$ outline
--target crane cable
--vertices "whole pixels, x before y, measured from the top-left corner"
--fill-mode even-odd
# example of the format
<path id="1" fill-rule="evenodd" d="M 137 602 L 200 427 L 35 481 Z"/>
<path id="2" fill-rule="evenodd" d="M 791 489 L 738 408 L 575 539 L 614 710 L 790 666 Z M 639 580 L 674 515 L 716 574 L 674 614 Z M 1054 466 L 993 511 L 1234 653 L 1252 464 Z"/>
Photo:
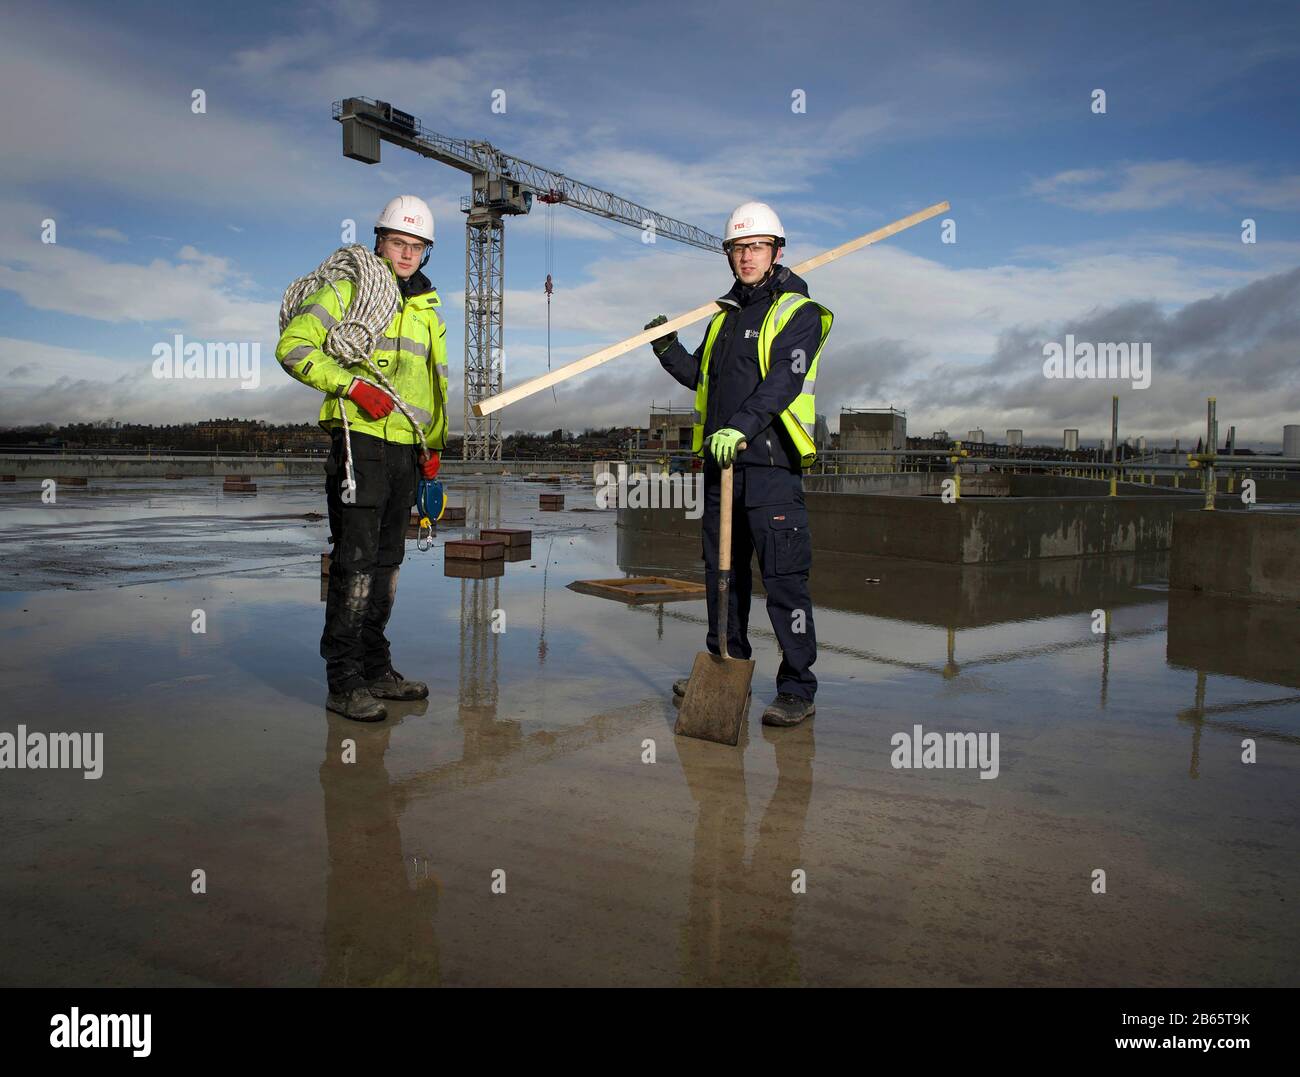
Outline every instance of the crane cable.
<path id="1" fill-rule="evenodd" d="M 428 453 L 428 444 L 423 430 L 406 403 L 371 359 L 376 347 L 402 302 L 395 275 L 379 257 L 362 245 L 356 244 L 339 248 L 310 273 L 292 282 L 284 292 L 279 317 L 280 334 L 300 311 L 309 297 L 328 285 L 333 291 L 341 313 L 346 315 L 328 329 L 321 350 L 347 368 L 360 367 L 373 375 L 392 398 L 397 409 L 408 419 L 423 449 Z M 346 487 L 355 501 L 356 482 L 353 470 L 349 422 L 343 401 L 350 384 L 335 394 L 340 400 L 339 410 L 344 426 Z M 352 303 L 346 309 L 336 285 L 341 279 L 353 283 Z M 372 381 L 359 375 L 359 379 L 373 385 Z"/>
<path id="2" fill-rule="evenodd" d="M 547 303 L 547 361 L 548 371 L 551 371 L 551 300 L 553 289 L 552 275 L 554 267 L 554 201 L 548 201 L 547 217 L 545 239 L 545 256 L 547 273 L 545 283 L 545 291 Z M 554 385 L 552 388 L 553 402 L 558 402 Z"/>

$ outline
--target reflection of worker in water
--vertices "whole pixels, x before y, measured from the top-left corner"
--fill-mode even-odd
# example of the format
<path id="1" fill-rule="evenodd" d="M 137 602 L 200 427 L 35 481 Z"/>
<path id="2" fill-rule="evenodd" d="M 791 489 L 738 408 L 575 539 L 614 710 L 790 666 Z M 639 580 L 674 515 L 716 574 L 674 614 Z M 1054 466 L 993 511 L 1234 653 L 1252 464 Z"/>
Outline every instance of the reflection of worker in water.
<path id="1" fill-rule="evenodd" d="M 439 977 L 438 949 L 434 929 L 437 894 L 435 881 L 427 875 L 427 865 L 417 865 L 414 887 L 408 881 L 393 793 L 384 762 L 391 726 L 369 728 L 352 725 L 330 715 L 325 759 L 320 769 L 329 859 L 326 895 L 325 956 L 322 986 L 375 986 L 436 985 Z M 348 752 L 344 740 L 355 741 L 355 748 Z"/>
<path id="2" fill-rule="evenodd" d="M 685 982 L 693 986 L 791 986 L 804 982 L 792 940 L 795 903 L 803 899 L 792 891 L 792 872 L 808 869 L 802 858 L 801 842 L 812 791 L 813 729 L 806 725 L 792 734 L 772 734 L 778 772 L 777 785 L 760 824 L 758 840 L 749 867 L 744 864 L 746 810 L 747 806 L 743 752 L 716 752 L 708 742 L 678 737 L 675 742 L 698 811 L 687 916 L 682 929 L 681 960 Z"/>
<path id="3" fill-rule="evenodd" d="M 816 460 L 814 385 L 818 358 L 831 326 L 832 313 L 809 298 L 806 282 L 779 263 L 786 236 L 776 212 L 763 203 L 745 203 L 733 212 L 727 223 L 724 245 L 735 280 L 693 356 L 671 333 L 652 342 L 663 368 L 696 394 L 692 450 L 705 456 L 704 554 L 709 612 L 708 650 L 718 656 L 716 593 L 721 467 L 735 465 L 728 654 L 748 660 L 752 652 L 747 633 L 752 582 L 751 558 L 757 552 L 771 622 L 783 654 L 776 680 L 777 696 L 762 714 L 765 725 L 795 726 L 814 713 L 816 643 L 808 581 L 812 551 L 801 473 Z M 684 696 L 687 677 L 674 683 L 674 693 Z M 646 329 L 668 320 L 661 314 Z"/>

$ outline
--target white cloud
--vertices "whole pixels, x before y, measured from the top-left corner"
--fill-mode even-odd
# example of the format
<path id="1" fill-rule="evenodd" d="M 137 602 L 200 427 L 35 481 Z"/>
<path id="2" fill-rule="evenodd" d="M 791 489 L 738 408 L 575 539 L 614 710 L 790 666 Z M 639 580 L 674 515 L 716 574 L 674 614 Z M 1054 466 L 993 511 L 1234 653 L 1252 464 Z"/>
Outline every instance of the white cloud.
<path id="1" fill-rule="evenodd" d="M 273 340 L 277 328 L 278 304 L 255 299 L 257 288 L 227 259 L 207 254 L 190 245 L 183 246 L 174 259 L 156 258 L 146 264 L 107 259 L 62 243 L 47 245 L 19 234 L 9 234 L 0 268 L 0 288 L 17 294 L 31 309 L 93 319 L 112 324 L 139 322 L 157 323 L 162 330 L 178 329 L 215 340 Z"/>
<path id="2" fill-rule="evenodd" d="M 1124 163 L 1109 169 L 1080 169 L 1063 171 L 1030 183 L 1028 193 L 1067 207 L 1101 213 L 1128 211 L 1149 211 L 1176 207 L 1208 211 L 1230 209 L 1247 213 L 1268 210 L 1300 210 L 1300 174 L 1284 174 L 1271 177 L 1260 175 L 1259 169 L 1246 165 L 1217 165 L 1178 159 L 1161 161 Z"/>

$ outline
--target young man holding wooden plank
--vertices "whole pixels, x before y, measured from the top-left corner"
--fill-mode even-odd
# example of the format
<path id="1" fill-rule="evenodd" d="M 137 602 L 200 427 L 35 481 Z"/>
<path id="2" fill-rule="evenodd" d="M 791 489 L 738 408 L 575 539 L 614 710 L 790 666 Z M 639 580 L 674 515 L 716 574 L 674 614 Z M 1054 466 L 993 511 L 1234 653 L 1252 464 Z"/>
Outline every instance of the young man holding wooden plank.
<path id="1" fill-rule="evenodd" d="M 735 466 L 728 655 L 748 659 L 752 652 L 747 633 L 752 583 L 751 558 L 757 552 L 771 623 L 784 655 L 776 679 L 777 696 L 762 714 L 764 725 L 793 726 L 814 714 L 816 640 L 808 581 L 813 551 L 802 485 L 802 470 L 814 463 L 815 386 L 818 358 L 832 325 L 832 312 L 808 298 L 807 283 L 780 262 L 786 235 L 777 214 L 764 203 L 748 202 L 735 209 L 727 223 L 723 244 L 735 279 L 694 354 L 685 351 L 674 332 L 653 341 L 653 348 L 665 370 L 696 394 L 692 450 L 705 456 L 705 507 L 703 517 L 703 549 L 709 600 L 708 651 L 720 655 L 714 597 L 717 580 L 721 467 Z M 673 684 L 675 694 L 685 695 L 686 678 Z M 661 314 L 646 329 L 667 321 Z"/>

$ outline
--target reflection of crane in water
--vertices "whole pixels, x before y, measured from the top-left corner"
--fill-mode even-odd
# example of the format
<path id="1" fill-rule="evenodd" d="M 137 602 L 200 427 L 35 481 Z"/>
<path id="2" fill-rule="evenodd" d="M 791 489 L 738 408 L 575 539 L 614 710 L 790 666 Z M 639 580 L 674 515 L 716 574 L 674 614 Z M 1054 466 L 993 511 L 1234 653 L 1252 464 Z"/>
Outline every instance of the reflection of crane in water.
<path id="1" fill-rule="evenodd" d="M 460 579 L 459 683 L 458 699 L 461 724 L 468 742 L 494 723 L 498 701 L 499 634 L 492 631 L 494 612 L 500 608 L 500 577 L 487 579 Z M 500 495 L 494 486 L 480 484 L 474 488 L 472 506 L 467 504 L 466 530 L 499 525 Z"/>
<path id="2" fill-rule="evenodd" d="M 538 654 L 539 666 L 544 665 L 548 649 L 545 639 L 545 626 L 547 591 L 549 566 L 551 562 L 551 553 L 555 536 L 553 534 L 547 548 L 543 577 L 540 632 L 538 644 Z"/>

